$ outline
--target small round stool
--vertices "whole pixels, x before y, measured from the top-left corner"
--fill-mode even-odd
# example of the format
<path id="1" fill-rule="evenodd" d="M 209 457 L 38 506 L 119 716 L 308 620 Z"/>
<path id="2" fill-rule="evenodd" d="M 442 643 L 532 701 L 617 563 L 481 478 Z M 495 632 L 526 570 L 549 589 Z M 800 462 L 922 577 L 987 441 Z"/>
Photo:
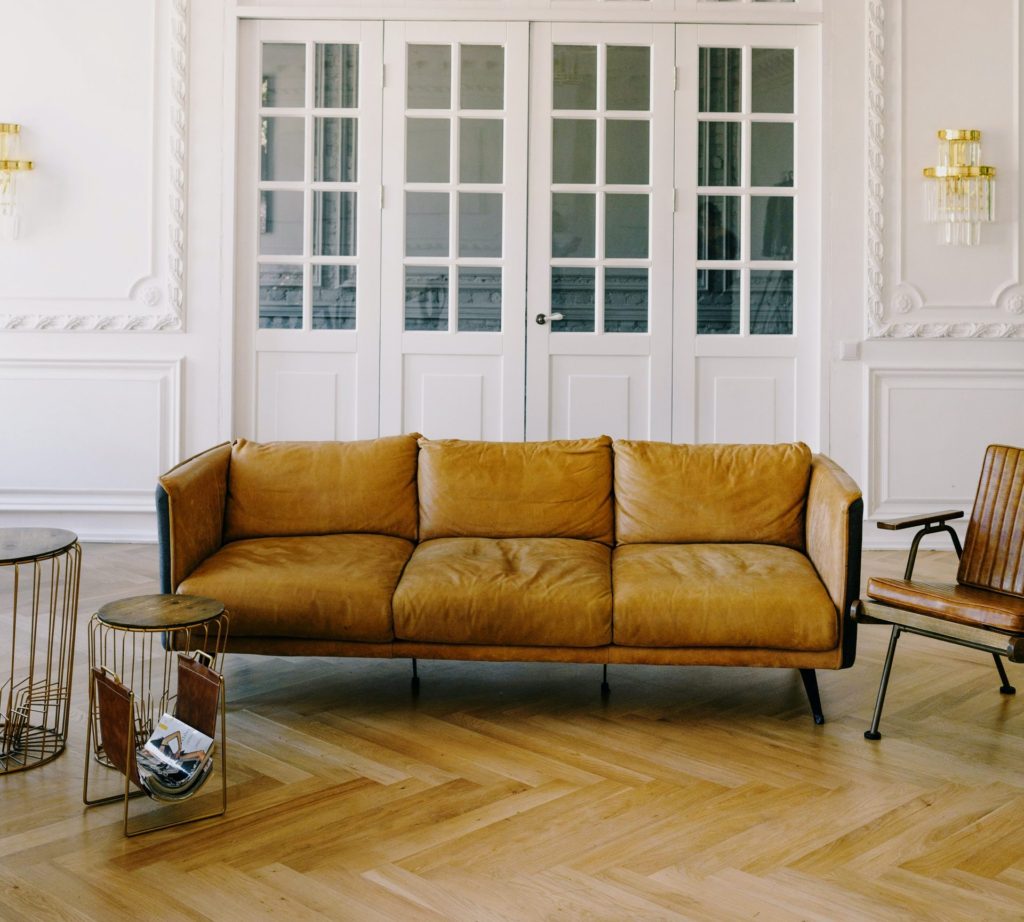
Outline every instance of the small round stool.
<path id="1" fill-rule="evenodd" d="M 0 528 L 0 631 L 9 627 L 9 652 L 0 642 L 0 664 L 6 664 L 6 677 L 0 672 L 0 774 L 11 773 L 47 763 L 62 753 L 66 745 L 74 655 L 80 575 L 81 550 L 74 532 L 55 528 Z"/>
<path id="2" fill-rule="evenodd" d="M 228 630 L 228 616 L 221 602 L 197 596 L 165 594 L 132 597 L 105 604 L 91 617 L 89 631 L 90 693 L 83 801 L 88 807 L 124 799 L 124 829 L 126 836 L 223 814 L 227 801 L 225 700 L 222 673 Z M 205 654 L 210 668 L 217 673 L 219 703 L 212 716 L 219 710 L 221 791 L 220 804 L 214 811 L 176 821 L 143 826 L 132 832 L 129 827 L 128 800 L 142 794 L 142 790 L 130 791 L 129 780 L 138 784 L 133 752 L 143 746 L 164 713 L 174 715 L 184 699 L 179 699 L 180 656 L 198 652 Z M 127 741 L 124 732 L 118 732 L 114 756 L 104 748 L 103 729 L 104 721 L 98 702 L 94 672 L 112 675 L 126 696 Z M 123 792 L 96 798 L 90 791 L 90 761 L 124 772 Z M 123 751 L 118 749 L 128 743 L 128 762 Z M 212 726 L 201 731 L 214 737 Z M 125 724 L 107 724 L 117 730 Z"/>

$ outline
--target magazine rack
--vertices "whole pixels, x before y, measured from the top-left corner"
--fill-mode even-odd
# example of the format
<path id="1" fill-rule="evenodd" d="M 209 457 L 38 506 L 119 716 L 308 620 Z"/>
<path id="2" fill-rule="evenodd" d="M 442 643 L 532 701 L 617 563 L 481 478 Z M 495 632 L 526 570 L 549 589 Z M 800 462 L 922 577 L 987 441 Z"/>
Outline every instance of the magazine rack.
<path id="1" fill-rule="evenodd" d="M 127 599 L 104 606 L 90 621 L 90 686 L 83 801 L 88 806 L 124 801 L 124 835 L 129 836 L 222 815 L 227 807 L 226 702 L 222 666 L 229 622 L 220 602 L 197 597 L 166 595 Z M 136 755 L 163 713 L 173 714 L 176 718 L 215 740 L 219 748 L 220 796 L 213 810 L 175 820 L 130 824 L 129 801 L 145 794 Z M 96 797 L 90 794 L 90 764 L 93 760 L 123 775 L 123 790 L 116 794 Z"/>

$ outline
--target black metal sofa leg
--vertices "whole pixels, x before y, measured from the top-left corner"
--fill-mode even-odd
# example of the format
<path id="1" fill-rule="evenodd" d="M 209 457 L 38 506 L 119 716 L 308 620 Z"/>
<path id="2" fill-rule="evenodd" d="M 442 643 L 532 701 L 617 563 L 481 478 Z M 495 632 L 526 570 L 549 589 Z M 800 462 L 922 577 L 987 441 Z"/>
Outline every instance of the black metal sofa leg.
<path id="1" fill-rule="evenodd" d="M 820 725 L 824 724 L 825 720 L 822 709 L 815 670 L 811 669 L 799 669 L 800 673 L 810 705 L 814 721 L 816 725 Z"/>
<path id="2" fill-rule="evenodd" d="M 891 636 L 887 654 L 884 664 L 874 712 L 870 729 L 863 734 L 867 740 L 879 740 L 881 735 L 878 729 L 890 675 L 897 642 L 902 631 L 899 627 L 894 625 Z"/>
<path id="3" fill-rule="evenodd" d="M 1010 684 L 1002 660 L 998 654 L 992 653 L 1002 684 L 999 693 L 1006 695 L 1016 695 L 1016 688 Z"/>

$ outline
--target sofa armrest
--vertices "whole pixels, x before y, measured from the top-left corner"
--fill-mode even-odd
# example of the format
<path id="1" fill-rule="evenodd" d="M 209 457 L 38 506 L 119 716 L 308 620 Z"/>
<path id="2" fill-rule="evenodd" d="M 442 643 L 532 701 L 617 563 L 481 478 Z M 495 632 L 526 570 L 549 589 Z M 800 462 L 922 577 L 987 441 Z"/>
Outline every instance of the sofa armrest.
<path id="1" fill-rule="evenodd" d="M 228 471 L 231 454 L 231 443 L 224 443 L 186 460 L 160 477 L 157 492 L 158 535 L 160 543 L 161 569 L 161 591 L 171 593 L 204 560 L 221 547 L 226 500 Z"/>
<path id="2" fill-rule="evenodd" d="M 824 455 L 814 455 L 806 511 L 806 550 L 839 613 L 843 651 L 842 668 L 853 665 L 856 648 L 856 623 L 853 616 L 853 608 L 859 596 L 863 508 L 861 493 L 856 483 L 841 467 Z"/>

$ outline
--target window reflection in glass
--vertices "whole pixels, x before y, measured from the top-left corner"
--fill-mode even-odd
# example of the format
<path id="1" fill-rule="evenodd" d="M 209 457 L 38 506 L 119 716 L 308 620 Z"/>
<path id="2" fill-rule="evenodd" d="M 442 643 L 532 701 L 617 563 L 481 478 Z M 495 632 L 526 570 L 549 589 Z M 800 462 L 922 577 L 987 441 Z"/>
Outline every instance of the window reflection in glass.
<path id="1" fill-rule="evenodd" d="M 501 268 L 467 267 L 459 267 L 458 272 L 458 332 L 501 332 L 502 272 Z"/>
<path id="2" fill-rule="evenodd" d="M 504 104 L 504 49 L 500 46 L 476 45 L 462 45 L 461 50 L 460 105 L 462 109 L 502 109 Z"/>
<path id="3" fill-rule="evenodd" d="M 736 260 L 740 258 L 740 196 L 720 196 L 698 195 L 698 249 L 697 258 L 701 260 Z"/>
<path id="4" fill-rule="evenodd" d="M 459 170 L 459 181 L 466 183 L 500 183 L 503 179 L 503 122 L 499 119 L 478 119 L 461 118 L 459 122 L 460 137 Z"/>
<path id="5" fill-rule="evenodd" d="M 564 109 L 592 110 L 597 108 L 597 50 L 595 46 L 555 45 L 553 49 L 553 109 Z"/>
<path id="6" fill-rule="evenodd" d="M 647 184 L 649 180 L 649 145 L 650 123 L 644 120 L 607 119 L 606 124 L 606 182 L 610 184 Z"/>
<path id="7" fill-rule="evenodd" d="M 445 193 L 406 192 L 406 238 L 405 255 L 414 257 L 437 256 L 449 256 L 449 195 Z"/>
<path id="8" fill-rule="evenodd" d="M 302 329 L 303 292 L 303 267 L 299 265 L 269 264 L 259 264 L 258 269 L 259 306 L 258 321 L 259 329 Z"/>
<path id="9" fill-rule="evenodd" d="M 605 201 L 605 257 L 610 258 L 646 258 L 648 254 L 649 224 L 649 196 L 645 194 L 607 194 Z"/>
<path id="10" fill-rule="evenodd" d="M 606 332 L 646 333 L 648 329 L 648 270 L 644 268 L 605 268 L 605 308 L 604 327 Z"/>
<path id="11" fill-rule="evenodd" d="M 356 256 L 356 193 L 349 191 L 316 191 L 313 196 L 314 216 L 314 239 L 313 254 L 328 256 Z"/>
<path id="12" fill-rule="evenodd" d="M 502 253 L 502 195 L 498 193 L 478 193 L 460 192 L 458 196 L 459 218 L 459 235 L 458 256 L 463 257 L 500 257 Z"/>
<path id="13" fill-rule="evenodd" d="M 304 177 L 304 120 L 299 117 L 272 117 L 262 119 L 261 157 L 260 177 L 262 181 L 302 181 Z"/>
<path id="14" fill-rule="evenodd" d="M 552 198 L 552 256 L 556 258 L 561 257 L 579 257 L 592 258 L 595 254 L 595 195 L 591 193 L 553 193 Z"/>
<path id="15" fill-rule="evenodd" d="M 301 191 L 266 190 L 260 192 L 260 215 L 259 255 L 291 255 L 300 256 L 303 252 L 303 195 Z"/>
<path id="16" fill-rule="evenodd" d="M 410 44 L 407 50 L 407 108 L 412 109 L 447 109 L 451 107 L 451 47 L 447 45 L 420 45 Z"/>
<path id="17" fill-rule="evenodd" d="M 741 125 L 736 122 L 700 122 L 698 126 L 698 173 L 697 184 L 703 186 L 739 186 L 741 174 Z"/>
<path id="18" fill-rule="evenodd" d="M 314 105 L 319 108 L 354 108 L 358 106 L 358 60 L 359 46 L 354 44 L 316 44 L 315 49 L 315 62 Z"/>
<path id="19" fill-rule="evenodd" d="M 741 273 L 735 270 L 698 269 L 697 274 L 697 334 L 736 334 L 740 333 Z"/>
<path id="20" fill-rule="evenodd" d="M 551 272 L 551 312 L 563 314 L 562 320 L 551 320 L 551 333 L 568 332 L 595 332 L 595 272 L 594 268 L 572 267 L 552 267 Z"/>
<path id="21" fill-rule="evenodd" d="M 793 270 L 750 270 L 750 330 L 752 334 L 765 335 L 784 335 L 793 333 Z"/>
<path id="22" fill-rule="evenodd" d="M 752 96 L 752 111 L 759 113 L 792 113 L 794 109 L 794 49 L 754 48 L 752 52 L 751 66 Z"/>
<path id="23" fill-rule="evenodd" d="M 356 266 L 320 265 L 312 265 L 311 270 L 313 279 L 312 292 L 312 329 L 347 330 L 356 328 Z"/>
<path id="24" fill-rule="evenodd" d="M 261 107 L 303 107 L 305 100 L 305 45 L 296 43 L 263 43 L 262 51 Z"/>
<path id="25" fill-rule="evenodd" d="M 314 118 L 314 182 L 357 182 L 357 120 L 353 118 Z"/>
<path id="26" fill-rule="evenodd" d="M 619 46 L 609 45 L 607 49 L 607 77 L 606 90 L 607 106 L 609 110 L 627 111 L 648 110 L 650 106 L 650 48 L 646 46 Z"/>
<path id="27" fill-rule="evenodd" d="M 788 196 L 751 196 L 750 216 L 751 224 L 751 259 L 769 259 L 788 260 L 793 258 L 793 198 Z"/>
<path id="28" fill-rule="evenodd" d="M 752 122 L 751 127 L 751 185 L 756 186 L 794 186 L 794 125 L 790 123 L 778 123 Z"/>
<path id="29" fill-rule="evenodd" d="M 447 331 L 448 325 L 449 274 L 447 267 L 407 267 L 405 271 L 405 322 L 404 326 L 405 330 Z"/>
<path id="30" fill-rule="evenodd" d="M 450 120 L 445 118 L 407 118 L 407 154 L 406 181 L 411 182 L 448 182 L 450 177 Z"/>
<path id="31" fill-rule="evenodd" d="M 703 47 L 699 50 L 698 63 L 699 75 L 698 90 L 699 112 L 739 112 L 741 107 L 742 71 L 742 59 L 741 48 L 732 48 Z"/>
<path id="32" fill-rule="evenodd" d="M 594 183 L 596 178 L 596 121 L 592 119 L 554 119 L 552 125 L 553 129 L 552 152 L 552 182 L 557 183 L 576 183 L 585 184 Z"/>

